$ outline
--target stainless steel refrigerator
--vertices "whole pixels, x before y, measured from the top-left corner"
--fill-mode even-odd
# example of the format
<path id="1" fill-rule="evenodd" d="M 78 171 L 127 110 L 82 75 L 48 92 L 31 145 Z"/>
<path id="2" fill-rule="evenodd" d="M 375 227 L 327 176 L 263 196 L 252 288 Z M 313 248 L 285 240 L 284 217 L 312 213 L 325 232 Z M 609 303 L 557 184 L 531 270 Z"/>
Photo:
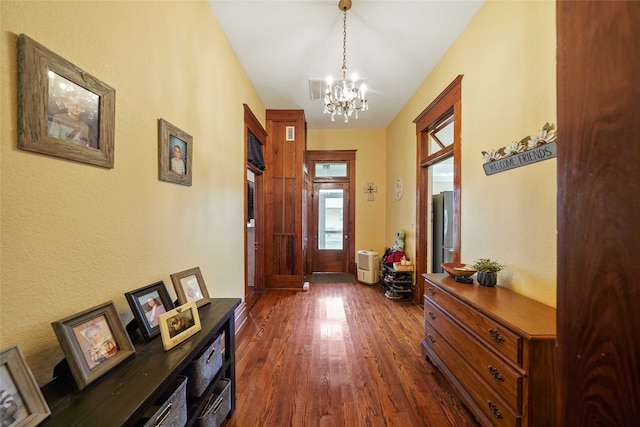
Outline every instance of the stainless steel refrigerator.
<path id="1" fill-rule="evenodd" d="M 433 212 L 433 272 L 444 272 L 440 263 L 452 262 L 453 256 L 453 191 L 444 191 L 440 193 L 432 196 Z"/>

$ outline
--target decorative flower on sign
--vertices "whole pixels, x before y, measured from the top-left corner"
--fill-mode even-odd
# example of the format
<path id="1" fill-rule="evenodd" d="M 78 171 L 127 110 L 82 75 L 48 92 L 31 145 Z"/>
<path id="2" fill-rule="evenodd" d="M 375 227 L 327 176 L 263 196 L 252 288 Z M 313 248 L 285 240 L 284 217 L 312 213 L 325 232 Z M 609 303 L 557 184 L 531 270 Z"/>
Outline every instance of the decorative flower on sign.
<path id="1" fill-rule="evenodd" d="M 519 141 L 514 141 L 510 144 L 497 150 L 491 149 L 487 151 L 482 151 L 483 158 L 486 163 L 502 159 L 506 157 L 520 153 L 542 146 L 542 145 L 556 141 L 556 132 L 553 124 L 546 123 L 537 135 L 526 136 Z"/>
<path id="2" fill-rule="evenodd" d="M 484 158 L 485 162 L 499 160 L 502 156 L 500 152 L 495 150 L 490 150 L 486 152 L 482 151 Z"/>
<path id="3" fill-rule="evenodd" d="M 505 148 L 505 153 L 507 156 L 519 153 L 525 150 L 525 148 L 521 142 L 519 141 L 513 141 L 512 143 Z"/>

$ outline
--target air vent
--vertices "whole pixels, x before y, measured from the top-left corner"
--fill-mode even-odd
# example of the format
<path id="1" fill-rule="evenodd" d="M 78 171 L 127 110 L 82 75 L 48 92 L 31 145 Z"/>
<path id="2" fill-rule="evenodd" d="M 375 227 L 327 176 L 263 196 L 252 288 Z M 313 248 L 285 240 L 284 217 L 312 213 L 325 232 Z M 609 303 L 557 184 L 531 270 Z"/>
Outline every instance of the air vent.
<path id="1" fill-rule="evenodd" d="M 316 100 L 320 100 L 324 99 L 324 95 L 326 90 L 326 81 L 323 79 L 309 79 L 310 98 L 312 101 Z"/>

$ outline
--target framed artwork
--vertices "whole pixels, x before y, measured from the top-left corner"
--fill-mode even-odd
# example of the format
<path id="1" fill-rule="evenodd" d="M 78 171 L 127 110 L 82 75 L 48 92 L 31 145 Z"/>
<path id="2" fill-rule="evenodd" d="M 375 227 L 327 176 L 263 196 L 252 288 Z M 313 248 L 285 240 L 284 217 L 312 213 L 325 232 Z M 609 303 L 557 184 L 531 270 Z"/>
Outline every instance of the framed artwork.
<path id="1" fill-rule="evenodd" d="M 160 315 L 160 328 L 164 350 L 167 351 L 201 330 L 201 325 L 197 306 L 195 302 L 189 302 Z"/>
<path id="2" fill-rule="evenodd" d="M 189 186 L 192 184 L 192 161 L 193 141 L 190 135 L 163 119 L 159 119 L 158 124 L 159 179 L 161 180 Z"/>
<path id="3" fill-rule="evenodd" d="M 81 390 L 131 356 L 135 353 L 135 349 L 129 337 L 119 319 L 113 301 L 108 302 L 52 323 L 53 328 L 64 353 L 72 374 L 79 389 Z"/>
<path id="4" fill-rule="evenodd" d="M 76 66 L 25 35 L 21 34 L 19 39 L 18 130 L 18 148 L 25 150 L 108 168 L 114 168 L 114 144 L 115 90 L 95 77 Z"/>
<path id="5" fill-rule="evenodd" d="M 191 301 L 196 302 L 198 308 L 209 303 L 210 303 L 210 298 L 199 267 L 194 268 L 177 273 L 175 273 L 170 276 L 177 295 L 178 303 L 181 305 Z"/>
<path id="6" fill-rule="evenodd" d="M 160 315 L 175 307 L 170 297 L 163 281 L 160 281 L 124 294 L 130 306 L 142 335 L 144 340 L 148 341 L 160 333 L 159 320 Z"/>
<path id="7" fill-rule="evenodd" d="M 30 370 L 18 344 L 3 350 L 0 354 L 0 421 L 2 426 L 29 427 L 38 425 L 51 414 L 50 410 Z"/>

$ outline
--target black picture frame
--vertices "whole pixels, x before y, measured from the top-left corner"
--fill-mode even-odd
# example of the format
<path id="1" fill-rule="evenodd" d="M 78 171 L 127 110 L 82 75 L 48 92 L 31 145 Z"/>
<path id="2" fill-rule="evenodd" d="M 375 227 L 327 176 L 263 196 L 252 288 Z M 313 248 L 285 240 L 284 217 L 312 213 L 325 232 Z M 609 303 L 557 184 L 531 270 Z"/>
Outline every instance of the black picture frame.
<path id="1" fill-rule="evenodd" d="M 152 284 L 125 293 L 125 296 L 133 313 L 136 322 L 140 330 L 144 341 L 149 341 L 156 336 L 160 334 L 159 320 L 159 316 L 164 313 L 174 309 L 174 304 L 163 281 L 159 281 Z M 151 306 L 147 300 L 153 299 L 157 305 L 155 305 L 156 309 Z"/>

